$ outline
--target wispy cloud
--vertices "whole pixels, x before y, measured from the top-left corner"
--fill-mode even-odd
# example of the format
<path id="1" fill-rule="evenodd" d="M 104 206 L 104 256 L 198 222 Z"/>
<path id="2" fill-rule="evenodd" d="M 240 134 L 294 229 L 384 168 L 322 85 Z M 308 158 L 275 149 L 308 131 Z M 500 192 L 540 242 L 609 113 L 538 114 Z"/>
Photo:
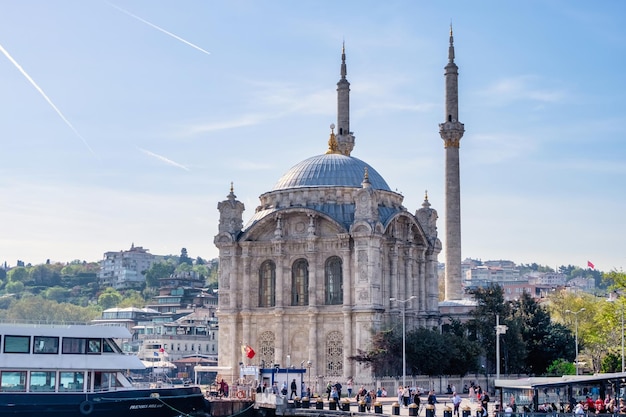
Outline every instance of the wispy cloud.
<path id="1" fill-rule="evenodd" d="M 530 76 L 519 76 L 499 80 L 485 90 L 482 94 L 490 96 L 494 100 L 500 102 L 507 102 L 523 100 L 529 100 L 544 103 L 554 103 L 562 101 L 565 97 L 565 92 L 553 89 L 536 87 L 538 77 Z"/>
<path id="2" fill-rule="evenodd" d="M 267 83 L 249 82 L 255 89 L 250 93 L 247 106 L 249 111 L 229 120 L 191 124 L 182 129 L 182 135 L 191 136 L 211 132 L 230 129 L 234 129 L 256 125 L 296 114 L 324 114 L 332 111 L 335 98 L 332 90 L 328 92 L 320 91 L 307 92 L 297 88 L 280 83 Z"/>
<path id="3" fill-rule="evenodd" d="M 162 28 L 134 14 L 114 4 L 107 2 L 111 7 L 113 7 L 127 15 L 163 33 L 187 45 L 208 55 L 210 55 L 210 53 L 202 48 Z"/>
<path id="4" fill-rule="evenodd" d="M 165 157 L 144 149 L 138 147 L 139 150 L 145 154 L 166 163 L 167 164 L 175 167 L 180 168 L 186 171 L 191 171 L 187 167 L 183 165 Z"/>
<path id="5" fill-rule="evenodd" d="M 525 158 L 534 153 L 538 145 L 536 138 L 522 135 L 511 134 L 507 132 L 498 132 L 500 133 L 480 134 L 474 134 L 472 137 L 472 143 L 467 152 L 466 156 L 474 163 L 479 164 L 498 164 L 523 157 Z"/>
<path id="6" fill-rule="evenodd" d="M 0 50 L 5 56 L 20 72 L 31 84 L 40 94 L 60 117 L 64 122 L 81 140 L 93 155 L 96 155 L 85 139 L 74 127 L 59 109 L 51 100 L 47 95 L 42 89 L 22 67 L 8 52 L 1 44 L 0 46 Z"/>

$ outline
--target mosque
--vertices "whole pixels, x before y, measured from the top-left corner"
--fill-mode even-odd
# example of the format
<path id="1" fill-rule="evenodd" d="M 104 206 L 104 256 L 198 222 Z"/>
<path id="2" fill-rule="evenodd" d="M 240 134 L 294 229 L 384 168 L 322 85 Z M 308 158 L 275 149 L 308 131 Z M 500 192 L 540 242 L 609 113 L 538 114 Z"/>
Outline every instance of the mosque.
<path id="1" fill-rule="evenodd" d="M 345 381 L 349 376 L 361 381 L 371 379 L 371 371 L 348 358 L 356 354 L 358 349 L 368 350 L 373 333 L 398 323 L 404 313 L 407 329 L 438 326 L 441 318 L 438 283 L 438 256 L 443 247 L 437 233 L 437 211 L 431 207 L 426 195 L 421 207 L 413 213 L 402 205 L 403 196 L 392 189 L 374 167 L 352 155 L 356 140 L 350 126 L 350 84 L 347 79 L 345 46 L 342 50 L 340 77 L 337 87 L 337 125 L 332 125 L 326 152 L 303 160 L 287 171 L 270 190 L 260 195 L 260 204 L 247 224 L 243 224 L 244 204 L 237 200 L 232 186 L 226 200 L 219 203 L 219 229 L 214 241 L 219 251 L 219 365 L 237 370 L 240 363 L 293 365 L 308 364 L 310 375 Z M 465 128 L 458 120 L 458 69 L 454 61 L 453 36 L 450 30 L 449 61 L 445 68 L 445 120 L 438 126 L 444 143 L 446 163 L 446 253 L 445 300 L 461 299 L 459 143 Z M 257 354 L 250 360 L 242 354 L 242 346 L 251 346 Z"/>

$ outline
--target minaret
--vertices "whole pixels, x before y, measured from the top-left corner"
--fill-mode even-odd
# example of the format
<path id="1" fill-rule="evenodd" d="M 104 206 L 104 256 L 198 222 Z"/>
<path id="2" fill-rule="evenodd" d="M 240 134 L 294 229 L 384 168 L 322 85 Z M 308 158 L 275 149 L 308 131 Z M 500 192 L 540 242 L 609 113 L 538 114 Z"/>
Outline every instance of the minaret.
<path id="1" fill-rule="evenodd" d="M 349 95 L 350 91 L 350 84 L 347 79 L 345 47 L 345 42 L 342 47 L 341 77 L 337 85 L 338 101 L 337 124 L 337 134 L 336 139 L 339 153 L 349 156 L 354 147 L 354 137 L 350 129 L 350 99 Z"/>
<path id="2" fill-rule="evenodd" d="M 464 125 L 458 121 L 458 68 L 454 61 L 454 55 L 453 34 L 451 25 L 450 30 L 450 40 L 448 56 L 449 61 L 445 68 L 445 122 L 439 125 L 440 135 L 444 142 L 445 154 L 445 241 L 444 245 L 445 251 L 445 300 L 459 300 L 463 298 L 461 269 L 461 224 L 460 189 L 459 143 L 464 133 Z"/>

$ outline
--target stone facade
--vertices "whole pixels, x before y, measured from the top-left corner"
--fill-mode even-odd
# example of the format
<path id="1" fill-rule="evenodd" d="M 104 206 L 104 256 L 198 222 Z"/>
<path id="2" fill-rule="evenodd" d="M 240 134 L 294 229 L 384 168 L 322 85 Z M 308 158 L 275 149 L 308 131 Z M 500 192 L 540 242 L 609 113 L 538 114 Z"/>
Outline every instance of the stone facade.
<path id="1" fill-rule="evenodd" d="M 427 197 L 414 215 L 402 206 L 403 196 L 391 190 L 382 177 L 368 164 L 351 156 L 355 140 L 349 129 L 349 86 L 343 49 L 342 54 L 341 79 L 338 84 L 338 132 L 332 124 L 328 152 L 300 162 L 287 172 L 270 191 L 260 195 L 260 203 L 250 221 L 243 227 L 244 204 L 237 200 L 232 186 L 227 199 L 219 203 L 219 232 L 214 241 L 219 250 L 219 365 L 231 367 L 236 375 L 240 363 L 271 367 L 274 363 L 283 366 L 311 363 L 311 375 L 342 381 L 351 376 L 360 381 L 370 380 L 370 370 L 349 359 L 359 349 L 368 350 L 373 332 L 401 325 L 404 310 L 407 328 L 439 326 L 437 265 L 441 244 L 437 236 L 437 212 L 431 208 Z M 250 360 L 242 353 L 241 346 L 251 346 L 257 354 Z"/>

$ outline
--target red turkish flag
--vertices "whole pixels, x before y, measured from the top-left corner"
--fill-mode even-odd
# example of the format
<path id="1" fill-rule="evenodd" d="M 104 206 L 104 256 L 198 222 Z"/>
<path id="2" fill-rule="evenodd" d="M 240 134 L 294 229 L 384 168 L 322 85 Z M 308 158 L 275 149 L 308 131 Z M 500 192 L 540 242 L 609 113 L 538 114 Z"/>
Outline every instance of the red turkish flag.
<path id="1" fill-rule="evenodd" d="M 245 349 L 246 356 L 251 359 L 252 358 L 255 356 L 255 352 L 250 346 L 246 346 Z"/>
<path id="2" fill-rule="evenodd" d="M 587 266 L 592 269 L 596 268 L 595 267 L 593 263 L 589 261 L 587 261 Z"/>

